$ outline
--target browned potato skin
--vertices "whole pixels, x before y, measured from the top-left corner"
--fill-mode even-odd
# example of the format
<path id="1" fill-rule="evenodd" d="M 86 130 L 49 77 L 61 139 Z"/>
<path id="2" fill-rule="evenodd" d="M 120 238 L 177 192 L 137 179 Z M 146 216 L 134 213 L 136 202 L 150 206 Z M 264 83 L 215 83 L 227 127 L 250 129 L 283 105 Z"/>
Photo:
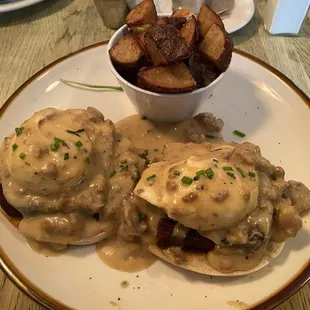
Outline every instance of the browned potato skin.
<path id="1" fill-rule="evenodd" d="M 185 64 L 183 62 L 179 62 L 179 63 L 162 66 L 151 67 L 147 68 L 143 68 L 139 71 L 138 76 L 137 85 L 142 88 L 151 91 L 159 93 L 168 93 L 168 94 L 189 92 L 196 89 L 196 83 Z"/>
<path id="2" fill-rule="evenodd" d="M 153 0 L 144 0 L 144 1 L 138 4 L 133 8 L 131 10 L 127 16 L 126 19 L 126 24 L 130 27 L 142 25 L 147 24 L 155 24 L 157 20 L 157 13 L 156 8 L 153 2 Z"/>
<path id="3" fill-rule="evenodd" d="M 212 10 L 206 5 L 202 5 L 199 12 L 198 17 L 199 32 L 202 39 L 205 35 L 206 35 L 212 25 L 215 24 L 223 28 L 224 30 L 224 25 L 220 17 Z"/>
<path id="4" fill-rule="evenodd" d="M 138 27 L 133 27 L 131 28 L 131 32 L 134 38 L 141 48 L 150 65 L 151 65 L 151 60 L 150 55 L 149 55 L 145 44 L 144 37 L 146 30 L 152 25 L 148 24 L 146 25 L 142 25 Z"/>
<path id="5" fill-rule="evenodd" d="M 143 58 L 144 54 L 138 43 L 137 43 L 132 34 L 128 34 L 125 36 L 120 38 L 120 39 L 109 51 L 110 56 L 112 61 L 117 68 L 122 69 L 135 69 Z"/>
<path id="6" fill-rule="evenodd" d="M 222 72 L 226 71 L 229 66 L 232 56 L 233 44 L 230 38 L 225 29 L 215 24 L 213 24 L 210 28 L 205 36 L 199 45 L 200 52 L 219 70 Z"/>
<path id="7" fill-rule="evenodd" d="M 192 50 L 196 41 L 198 40 L 198 24 L 196 19 L 193 15 L 182 27 L 180 31 L 180 32 L 186 43 L 188 47 Z"/>
<path id="8" fill-rule="evenodd" d="M 188 65 L 189 69 L 197 84 L 197 88 L 199 88 L 207 86 L 215 80 L 219 75 L 220 74 L 213 64 L 202 55 L 200 53 L 198 49 L 199 48 L 195 48 L 193 53 L 189 61 Z"/>
<path id="9" fill-rule="evenodd" d="M 166 24 L 167 25 L 154 25 L 147 30 L 144 37 L 145 42 L 148 52 L 151 57 L 152 61 L 155 66 L 168 64 L 175 63 L 190 56 L 190 52 L 184 39 L 179 32 L 174 26 Z"/>
<path id="10" fill-rule="evenodd" d="M 171 16 L 172 18 L 183 17 L 187 19 L 188 19 L 192 16 L 194 16 L 194 14 L 191 10 L 182 8 L 183 9 L 179 9 L 173 12 L 173 14 Z"/>
<path id="11" fill-rule="evenodd" d="M 186 22 L 188 20 L 184 17 L 179 17 L 173 18 L 169 17 L 165 17 L 157 21 L 157 24 L 163 25 L 165 24 L 169 24 L 175 27 L 176 27 L 179 31 Z"/>
<path id="12" fill-rule="evenodd" d="M 167 24 L 168 17 L 164 17 L 162 18 L 157 20 L 156 24 L 160 25 L 164 25 Z"/>

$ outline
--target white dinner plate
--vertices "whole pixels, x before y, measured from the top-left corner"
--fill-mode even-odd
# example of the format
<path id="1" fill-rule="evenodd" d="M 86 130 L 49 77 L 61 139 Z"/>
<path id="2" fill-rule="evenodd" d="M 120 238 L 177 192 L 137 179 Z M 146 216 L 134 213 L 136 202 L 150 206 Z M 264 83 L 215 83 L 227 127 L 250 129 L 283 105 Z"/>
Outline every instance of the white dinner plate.
<path id="1" fill-rule="evenodd" d="M 9 2 L 5 1 L 2 4 L 1 0 L 0 1 L 0 13 L 5 12 L 11 11 L 19 9 L 30 6 L 37 3 L 44 1 L 45 0 L 23 0 L 7 1 Z"/>
<path id="2" fill-rule="evenodd" d="M 56 257 L 45 257 L 31 250 L 20 232 L 0 213 L 0 247 L 1 266 L 5 272 L 19 288 L 43 305 L 49 308 L 91 310 L 113 309 L 130 310 L 156 310 L 160 309 L 179 310 L 229 310 L 250 307 L 254 309 L 271 309 L 297 291 L 310 278 L 310 221 L 309 214 L 304 217 L 304 226 L 295 239 L 290 239 L 281 254 L 266 267 L 251 275 L 231 278 L 227 277 L 211 277 L 180 269 L 159 260 L 148 269 L 137 273 L 127 273 L 108 268 L 98 257 L 93 246 L 73 248 L 64 254 Z M 264 155 L 273 163 L 285 167 L 287 178 L 299 180 L 310 186 L 309 160 L 310 148 L 309 136 L 310 128 L 310 120 L 309 99 L 283 75 L 260 61 L 246 54 L 236 51 L 233 55 L 231 66 L 211 98 L 207 98 L 201 110 L 211 112 L 225 121 L 223 135 L 226 140 L 245 141 L 231 134 L 234 129 L 238 129 L 247 134 L 247 139 L 259 145 Z M 38 73 L 13 94 L 0 111 L 1 140 L 23 121 L 37 111 L 51 106 L 63 109 L 93 106 L 102 111 L 107 118 L 117 121 L 136 112 L 123 92 L 115 91 L 87 90 L 62 84 L 59 79 L 64 78 L 104 85 L 116 85 L 117 81 L 107 67 L 106 44 L 97 44 L 55 62 Z M 123 289 L 120 284 L 124 280 L 129 281 L 129 287 Z"/>
<path id="3" fill-rule="evenodd" d="M 228 33 L 232 33 L 244 27 L 252 18 L 254 14 L 255 10 L 255 5 L 253 0 L 234 0 L 234 7 L 232 11 L 227 15 L 223 15 L 223 21 L 225 28 Z M 172 12 L 172 0 L 154 0 L 157 10 L 158 14 L 166 14 L 170 15 Z M 138 3 L 143 0 L 128 0 L 129 7 L 131 8 Z"/>

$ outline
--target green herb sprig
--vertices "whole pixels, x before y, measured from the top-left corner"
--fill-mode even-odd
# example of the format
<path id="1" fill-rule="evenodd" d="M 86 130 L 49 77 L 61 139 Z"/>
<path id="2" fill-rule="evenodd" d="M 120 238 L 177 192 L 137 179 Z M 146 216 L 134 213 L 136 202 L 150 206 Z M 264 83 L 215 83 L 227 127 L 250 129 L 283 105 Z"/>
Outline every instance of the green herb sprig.
<path id="1" fill-rule="evenodd" d="M 59 79 L 66 84 L 70 84 L 82 86 L 89 88 L 100 89 L 108 89 L 120 91 L 124 91 L 123 90 L 121 87 L 117 86 L 100 85 L 84 83 L 70 80 L 64 79 Z"/>

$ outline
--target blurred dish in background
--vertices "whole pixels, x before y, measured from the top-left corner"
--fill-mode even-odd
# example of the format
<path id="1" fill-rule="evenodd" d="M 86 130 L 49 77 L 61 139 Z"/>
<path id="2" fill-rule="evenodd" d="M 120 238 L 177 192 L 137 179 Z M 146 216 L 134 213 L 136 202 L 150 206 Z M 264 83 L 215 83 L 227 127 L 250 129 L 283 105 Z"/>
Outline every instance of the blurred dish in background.
<path id="1" fill-rule="evenodd" d="M 5 0 L 7 1 L 0 1 L 0 13 L 5 12 L 11 11 L 19 9 L 44 1 L 45 0 L 22 0 L 18 1 L 10 0 L 12 1 Z"/>
<path id="2" fill-rule="evenodd" d="M 194 1 L 196 6 L 199 8 L 203 2 L 210 6 L 214 10 L 219 13 L 221 12 L 221 16 L 226 30 L 228 33 L 232 33 L 244 27 L 252 18 L 254 14 L 255 10 L 254 0 L 227 0 L 223 1 L 215 0 L 200 0 L 198 1 Z M 155 5 L 158 13 L 164 13 L 169 14 L 172 12 L 173 8 L 176 9 L 180 7 L 186 7 L 186 3 L 192 3 L 192 0 L 154 0 Z M 130 9 L 143 0 L 127 0 L 128 5 Z M 190 6 L 191 10 L 195 11 L 195 7 Z"/>

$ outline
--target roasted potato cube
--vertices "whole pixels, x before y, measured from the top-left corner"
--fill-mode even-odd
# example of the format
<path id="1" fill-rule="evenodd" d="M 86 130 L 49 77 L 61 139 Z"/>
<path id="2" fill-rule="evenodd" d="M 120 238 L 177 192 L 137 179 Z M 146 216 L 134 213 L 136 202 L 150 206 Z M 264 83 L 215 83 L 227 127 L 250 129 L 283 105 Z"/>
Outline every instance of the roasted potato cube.
<path id="1" fill-rule="evenodd" d="M 134 38 L 137 42 L 143 51 L 147 59 L 151 62 L 150 58 L 147 51 L 145 44 L 144 37 L 146 30 L 152 25 L 146 24 L 148 25 L 142 25 L 137 27 L 133 27 L 131 30 L 131 32 Z"/>
<path id="2" fill-rule="evenodd" d="M 140 60 L 142 59 L 144 55 L 143 51 L 139 45 L 134 38 L 132 34 L 128 34 L 120 38 L 120 39 L 109 51 L 110 56 L 112 61 L 116 67 L 124 69 L 128 69 L 135 68 Z"/>
<path id="3" fill-rule="evenodd" d="M 220 17 L 211 9 L 206 5 L 202 5 L 200 9 L 198 16 L 199 33 L 202 39 L 207 33 L 212 25 L 213 24 L 215 24 L 223 28 L 224 28 L 224 25 Z"/>
<path id="4" fill-rule="evenodd" d="M 130 27 L 142 25 L 147 24 L 155 24 L 157 20 L 157 13 L 156 8 L 153 2 L 153 0 L 145 0 L 133 7 L 129 13 L 126 18 L 126 24 Z"/>
<path id="5" fill-rule="evenodd" d="M 183 9 L 179 9 L 173 12 L 173 15 L 172 13 L 171 18 L 183 17 L 187 19 L 188 19 L 192 16 L 194 16 L 194 14 L 191 10 L 182 8 Z"/>
<path id="6" fill-rule="evenodd" d="M 195 43 L 198 38 L 198 26 L 196 18 L 193 15 L 182 27 L 180 31 L 180 32 L 186 43 L 189 48 L 192 49 Z"/>
<path id="7" fill-rule="evenodd" d="M 220 74 L 213 64 L 196 49 L 195 50 L 189 61 L 188 67 L 197 84 L 197 88 L 203 87 L 207 86 L 216 79 L 219 75 Z"/>
<path id="8" fill-rule="evenodd" d="M 196 89 L 196 83 L 194 79 L 190 73 L 187 67 L 182 61 L 178 63 L 164 66 L 160 66 L 148 68 L 142 68 L 138 74 L 138 86 L 145 89 L 155 92 L 162 93 L 179 93 L 188 92 Z"/>
<path id="9" fill-rule="evenodd" d="M 225 29 L 215 24 L 213 24 L 210 28 L 205 36 L 199 45 L 200 52 L 206 57 L 210 60 L 215 67 L 222 72 L 226 71 L 231 61 L 232 55 L 233 45 L 231 39 L 225 30 Z"/>
<path id="10" fill-rule="evenodd" d="M 166 17 L 157 21 L 157 24 L 163 25 L 165 24 L 169 24 L 175 27 L 176 27 L 179 31 L 185 22 L 186 24 L 187 19 L 183 17 L 178 17 L 174 18 L 168 17 Z"/>
<path id="11" fill-rule="evenodd" d="M 154 25 L 149 28 L 146 32 L 144 38 L 146 48 L 155 66 L 159 65 L 163 65 L 177 62 L 181 60 L 189 57 L 190 53 L 186 43 L 180 32 L 174 26 L 166 24 L 167 25 Z"/>

